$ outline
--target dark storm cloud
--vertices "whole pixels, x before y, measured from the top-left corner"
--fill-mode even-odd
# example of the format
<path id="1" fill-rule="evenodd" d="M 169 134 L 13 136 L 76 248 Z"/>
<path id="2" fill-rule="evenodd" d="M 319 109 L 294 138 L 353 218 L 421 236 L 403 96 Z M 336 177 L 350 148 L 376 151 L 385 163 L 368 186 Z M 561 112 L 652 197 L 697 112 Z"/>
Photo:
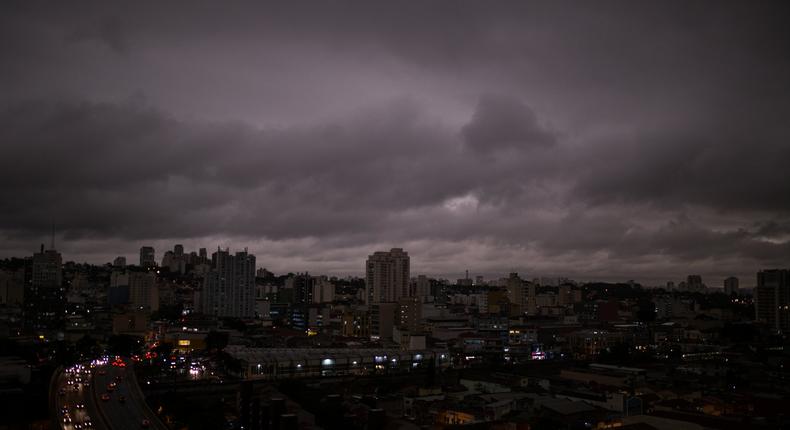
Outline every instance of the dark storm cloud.
<path id="1" fill-rule="evenodd" d="M 721 129 L 712 128 L 687 133 L 645 132 L 624 138 L 614 137 L 591 148 L 584 156 L 586 165 L 581 167 L 579 183 L 575 191 L 576 197 L 596 203 L 617 201 L 632 202 L 652 202 L 658 206 L 675 207 L 689 202 L 723 210 L 738 209 L 788 212 L 790 208 L 790 171 L 786 166 L 790 156 L 790 135 L 779 133 L 773 135 L 757 132 L 721 134 Z"/>
<path id="2" fill-rule="evenodd" d="M 430 204 L 465 190 L 458 160 L 447 156 L 447 135 L 422 122 L 406 102 L 361 115 L 348 123 L 320 125 L 303 129 L 259 130 L 240 124 L 208 124 L 178 121 L 159 112 L 135 105 L 29 103 L 0 113 L 2 156 L 0 167 L 6 179 L 1 185 L 7 195 L 17 193 L 17 199 L 3 201 L 2 225 L 33 230 L 45 227 L 54 211 L 64 232 L 149 238 L 165 235 L 199 235 L 252 232 L 275 238 L 343 233 L 354 225 L 362 229 L 391 210 L 401 210 Z M 184 221 L 171 222 L 174 216 Z"/>
<path id="3" fill-rule="evenodd" d="M 771 221 L 756 223 L 756 228 L 757 234 L 768 237 L 781 236 L 790 236 L 790 221 Z"/>
<path id="4" fill-rule="evenodd" d="M 373 248 L 400 245 L 410 247 L 418 270 L 447 274 L 465 265 L 498 274 L 519 267 L 542 273 L 640 277 L 677 276 L 688 272 L 742 274 L 788 261 L 790 241 L 790 133 L 785 123 L 790 107 L 790 41 L 785 4 L 687 2 L 682 5 L 623 2 L 572 4 L 553 2 L 438 2 L 401 4 L 350 2 L 299 4 L 243 3 L 231 8 L 196 2 L 65 5 L 13 1 L 0 6 L 0 229 L 6 256 L 46 234 L 53 222 L 73 253 L 88 258 L 119 253 L 125 244 L 172 239 L 190 243 L 260 244 L 255 252 L 284 269 L 354 270 Z"/>
<path id="5" fill-rule="evenodd" d="M 525 104 L 519 100 L 508 97 L 488 95 L 481 98 L 470 122 L 461 129 L 467 146 L 475 151 L 483 153 L 509 149 L 520 150 L 528 150 L 535 147 L 546 147 L 556 144 L 556 138 L 540 124 L 534 112 Z"/>
<path id="6" fill-rule="evenodd" d="M 125 34 L 123 25 L 121 19 L 115 16 L 105 18 L 100 21 L 91 23 L 83 28 L 78 28 L 65 39 L 69 42 L 73 42 L 96 41 L 104 44 L 110 49 L 119 54 L 124 54 L 128 53 L 129 47 Z"/>

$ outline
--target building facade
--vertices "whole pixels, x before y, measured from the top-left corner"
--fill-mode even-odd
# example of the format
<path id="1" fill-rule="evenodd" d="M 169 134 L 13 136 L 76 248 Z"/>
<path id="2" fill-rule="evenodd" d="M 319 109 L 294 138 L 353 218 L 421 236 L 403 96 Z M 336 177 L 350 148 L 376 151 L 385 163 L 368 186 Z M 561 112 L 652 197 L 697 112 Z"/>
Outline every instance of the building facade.
<path id="1" fill-rule="evenodd" d="M 155 251 L 153 247 L 148 246 L 144 246 L 140 248 L 139 263 L 141 267 L 154 267 L 156 264 L 155 255 Z"/>
<path id="2" fill-rule="evenodd" d="M 53 249 L 45 250 L 42 244 L 40 252 L 33 255 L 32 262 L 32 273 L 31 284 L 25 292 L 25 321 L 28 329 L 35 331 L 49 331 L 62 329 L 65 321 L 65 307 L 66 303 L 62 272 L 62 255 Z"/>
<path id="3" fill-rule="evenodd" d="M 729 277 L 724 280 L 723 287 L 724 293 L 730 295 L 739 293 L 739 279 L 736 277 Z"/>
<path id="4" fill-rule="evenodd" d="M 255 256 L 244 251 L 238 252 L 234 255 L 230 254 L 228 250 L 219 250 L 212 255 L 213 268 L 204 279 L 203 289 L 200 296 L 200 308 L 203 313 L 220 317 L 251 318 L 255 316 L 255 267 L 256 261 Z"/>
<path id="5" fill-rule="evenodd" d="M 405 297 L 410 297 L 410 259 L 408 253 L 399 248 L 393 248 L 389 252 L 379 251 L 369 256 L 366 265 L 366 304 L 370 305 L 378 303 L 394 303 Z"/>
<path id="6" fill-rule="evenodd" d="M 780 332 L 787 332 L 790 328 L 790 270 L 783 270 L 776 269 L 760 271 L 757 275 L 757 286 L 754 291 L 755 309 L 756 319 L 765 323 Z"/>
<path id="7" fill-rule="evenodd" d="M 159 308 L 159 297 L 156 276 L 154 273 L 146 272 L 131 272 L 128 274 L 129 296 L 129 301 L 132 307 L 139 310 L 157 311 Z"/>

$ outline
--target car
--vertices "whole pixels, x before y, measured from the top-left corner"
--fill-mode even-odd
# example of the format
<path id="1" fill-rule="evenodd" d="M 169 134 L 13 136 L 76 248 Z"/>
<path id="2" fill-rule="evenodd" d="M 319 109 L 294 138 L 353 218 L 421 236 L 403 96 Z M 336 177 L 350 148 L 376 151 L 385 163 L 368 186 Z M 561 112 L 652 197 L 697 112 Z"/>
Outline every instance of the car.
<path id="1" fill-rule="evenodd" d="M 120 397 L 119 395 L 118 401 L 121 403 L 125 403 L 126 399 L 125 396 L 121 395 Z"/>
<path id="2" fill-rule="evenodd" d="M 66 392 L 65 388 L 61 388 L 59 391 L 59 395 L 61 396 L 65 396 Z"/>
<path id="3" fill-rule="evenodd" d="M 82 423 L 77 423 L 75 424 L 74 425 L 74 429 L 77 430 L 82 430 L 84 427 Z"/>
<path id="4" fill-rule="evenodd" d="M 68 407 L 69 406 L 65 405 L 61 408 L 61 415 L 68 415 L 69 411 L 68 412 Z"/>
<path id="5" fill-rule="evenodd" d="M 147 419 L 143 419 L 141 423 L 141 427 L 144 428 L 149 428 L 151 425 L 150 421 Z"/>
<path id="6" fill-rule="evenodd" d="M 77 403 L 75 406 L 76 409 L 83 409 L 85 408 L 85 404 L 83 403 Z"/>
<path id="7" fill-rule="evenodd" d="M 63 422 L 64 424 L 68 424 L 72 423 L 72 418 L 68 414 L 63 417 Z"/>
<path id="8" fill-rule="evenodd" d="M 102 401 L 109 401 L 110 399 L 110 394 L 108 393 L 103 393 L 100 397 Z"/>
<path id="9" fill-rule="evenodd" d="M 102 369 L 101 368 L 98 372 L 99 375 L 106 375 L 106 370 Z"/>
<path id="10" fill-rule="evenodd" d="M 112 383 L 107 385 L 107 391 L 114 391 L 117 386 L 115 383 Z"/>

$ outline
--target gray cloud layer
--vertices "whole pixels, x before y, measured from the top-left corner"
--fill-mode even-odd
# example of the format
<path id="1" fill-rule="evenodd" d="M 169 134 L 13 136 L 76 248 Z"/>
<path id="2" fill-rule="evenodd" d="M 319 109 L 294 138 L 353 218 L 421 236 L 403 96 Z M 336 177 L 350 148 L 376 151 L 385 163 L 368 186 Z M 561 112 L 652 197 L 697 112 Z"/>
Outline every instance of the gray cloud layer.
<path id="1" fill-rule="evenodd" d="M 98 3 L 84 14 L 56 5 L 5 4 L 0 20 L 0 193 L 0 255 L 27 254 L 55 222 L 69 258 L 103 261 L 145 243 L 248 246 L 263 256 L 262 263 L 276 269 L 359 272 L 365 255 L 378 248 L 401 245 L 410 249 L 419 272 L 455 274 L 466 268 L 490 274 L 516 269 L 537 274 L 611 278 L 670 279 L 690 273 L 751 276 L 756 268 L 790 265 L 790 132 L 786 124 L 790 101 L 786 8 L 779 4 L 663 5 L 601 2 L 598 6 L 546 3 L 485 5 L 473 2 L 432 3 L 395 8 L 384 4 L 338 3 L 301 8 L 255 4 L 220 10 L 213 4 L 128 5 L 123 11 Z"/>

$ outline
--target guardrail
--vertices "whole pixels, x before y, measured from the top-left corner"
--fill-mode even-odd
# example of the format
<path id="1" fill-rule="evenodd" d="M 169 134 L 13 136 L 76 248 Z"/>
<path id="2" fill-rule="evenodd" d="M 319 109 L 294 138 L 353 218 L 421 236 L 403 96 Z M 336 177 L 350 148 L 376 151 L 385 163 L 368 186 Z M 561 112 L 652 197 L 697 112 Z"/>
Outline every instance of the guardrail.
<path id="1" fill-rule="evenodd" d="M 149 412 L 147 415 L 151 416 L 155 422 L 157 427 L 163 429 L 168 429 L 167 425 L 162 421 L 158 414 L 157 414 L 150 408 L 145 399 L 145 396 L 140 387 L 134 369 L 134 363 L 130 360 L 128 369 L 126 370 L 132 374 L 127 376 L 127 382 L 130 389 L 135 390 L 139 399 L 140 399 L 141 407 L 145 411 Z"/>

